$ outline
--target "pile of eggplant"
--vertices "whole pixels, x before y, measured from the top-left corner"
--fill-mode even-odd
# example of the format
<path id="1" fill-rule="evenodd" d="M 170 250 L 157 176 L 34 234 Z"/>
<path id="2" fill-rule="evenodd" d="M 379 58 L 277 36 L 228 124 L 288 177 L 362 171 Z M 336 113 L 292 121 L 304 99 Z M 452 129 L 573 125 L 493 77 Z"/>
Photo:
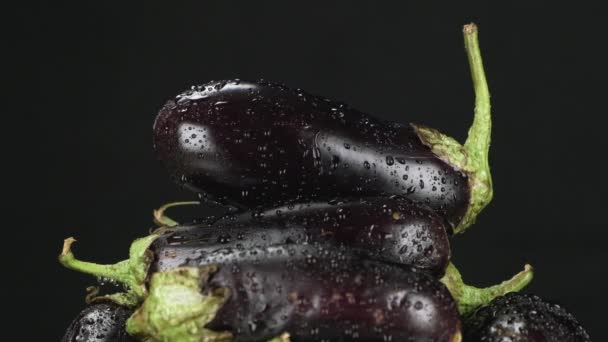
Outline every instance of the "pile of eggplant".
<path id="1" fill-rule="evenodd" d="M 517 293 L 533 279 L 531 266 L 498 285 L 480 288 L 465 284 L 456 266 L 451 263 L 450 236 L 464 232 L 494 196 L 488 160 L 491 126 L 490 101 L 474 23 L 463 29 L 476 99 L 474 120 L 464 145 L 425 125 L 384 122 L 343 104 L 267 81 L 218 81 L 191 88 L 164 104 L 154 123 L 154 149 L 174 181 L 198 194 L 201 200 L 216 202 L 228 209 L 225 215 L 180 224 L 165 213 L 173 206 L 200 204 L 195 202 L 170 203 L 153 212 L 158 229 L 132 243 L 128 259 L 108 266 L 80 260 L 72 253 L 73 238 L 66 239 L 59 260 L 64 266 L 119 286 L 112 294 L 91 286 L 86 299 L 88 305 L 69 326 L 62 341 L 428 341 L 447 342 L 470 341 L 591 341 L 577 320 L 562 308 L 531 295 Z"/>

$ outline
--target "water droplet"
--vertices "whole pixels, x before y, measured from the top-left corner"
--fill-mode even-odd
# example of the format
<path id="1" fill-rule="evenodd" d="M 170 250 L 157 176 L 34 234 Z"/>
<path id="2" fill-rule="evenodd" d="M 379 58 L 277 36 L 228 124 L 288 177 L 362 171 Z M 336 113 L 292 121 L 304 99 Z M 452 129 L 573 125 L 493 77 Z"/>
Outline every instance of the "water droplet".
<path id="1" fill-rule="evenodd" d="M 225 244 L 225 243 L 229 243 L 231 240 L 231 236 L 229 234 L 225 233 L 218 235 L 218 243 Z"/>

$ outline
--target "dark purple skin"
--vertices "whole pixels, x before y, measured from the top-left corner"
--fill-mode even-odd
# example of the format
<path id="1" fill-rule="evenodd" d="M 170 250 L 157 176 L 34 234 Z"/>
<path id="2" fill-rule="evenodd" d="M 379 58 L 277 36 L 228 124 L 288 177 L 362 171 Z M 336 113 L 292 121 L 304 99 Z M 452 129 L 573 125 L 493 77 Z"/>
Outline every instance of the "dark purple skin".
<path id="1" fill-rule="evenodd" d="M 228 288 L 230 294 L 226 302 L 206 328 L 218 331 L 230 331 L 234 336 L 234 341 L 264 341 L 286 332 L 290 334 L 291 341 L 347 341 L 356 339 L 363 341 L 460 341 L 460 322 L 455 303 L 446 288 L 435 278 L 425 273 L 371 260 L 362 259 L 344 250 L 308 245 L 283 245 L 241 250 L 229 248 L 194 259 L 181 259 L 179 266 L 197 267 L 212 264 L 218 265 L 218 270 L 204 287 L 203 292 L 208 293 L 218 288 Z M 154 269 L 167 270 L 175 265 L 175 260 L 161 264 L 166 257 L 161 255 L 156 258 Z"/>
<path id="2" fill-rule="evenodd" d="M 276 84 L 261 81 L 251 82 L 236 81 L 213 82 L 188 90 L 166 103 L 159 113 L 154 124 L 154 144 L 157 155 L 175 180 L 189 188 L 221 203 L 252 209 L 300 202 L 325 200 L 345 197 L 401 195 L 429 206 L 454 226 L 460 222 L 468 207 L 470 192 L 466 175 L 440 159 L 421 141 L 412 125 L 381 121 L 345 105 Z"/>
<path id="3" fill-rule="evenodd" d="M 150 248 L 157 260 L 150 267 L 150 272 L 176 268 L 183 264 L 185 260 L 198 259 L 205 257 L 219 251 L 228 249 L 238 251 L 248 250 L 252 248 L 295 243 L 308 243 L 306 228 L 302 226 L 266 225 L 262 227 L 245 224 L 233 223 L 235 224 L 211 226 L 204 224 L 182 225 L 170 228 L 153 242 Z"/>
<path id="4" fill-rule="evenodd" d="M 246 212 L 228 216 L 216 222 L 215 226 L 249 225 L 254 229 L 262 230 L 266 227 L 274 227 L 279 224 L 289 227 L 304 226 L 306 234 L 304 241 L 299 237 L 290 238 L 296 243 L 311 242 L 326 242 L 350 249 L 366 257 L 393 263 L 407 265 L 431 272 L 438 277 L 442 276 L 450 259 L 450 248 L 446 222 L 428 207 L 420 206 L 405 198 L 399 197 L 377 197 L 324 202 L 310 202 L 279 207 L 258 211 Z"/>
<path id="5" fill-rule="evenodd" d="M 135 342 L 137 340 L 129 336 L 125 329 L 125 324 L 127 320 L 134 311 L 110 302 L 98 302 L 90 305 L 83 309 L 71 323 L 61 341 L 64 342 Z"/>
<path id="6" fill-rule="evenodd" d="M 590 338 L 586 331 L 574 317 L 563 308 L 558 305 L 547 302 L 537 296 L 518 293 L 510 293 L 493 301 L 476 312 L 465 322 L 464 341 L 473 342 L 591 342 Z"/>

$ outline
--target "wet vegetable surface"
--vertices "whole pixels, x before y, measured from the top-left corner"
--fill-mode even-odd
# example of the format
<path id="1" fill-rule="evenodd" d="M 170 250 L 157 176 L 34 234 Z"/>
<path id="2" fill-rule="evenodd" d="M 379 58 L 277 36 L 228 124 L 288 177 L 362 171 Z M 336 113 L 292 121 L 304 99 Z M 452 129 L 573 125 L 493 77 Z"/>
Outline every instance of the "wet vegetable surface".
<path id="1" fill-rule="evenodd" d="M 405 198 L 393 197 L 383 198 L 346 199 L 327 202 L 307 202 L 272 208 L 261 211 L 251 211 L 225 217 L 214 224 L 219 229 L 236 225 L 248 226 L 252 229 L 263 231 L 265 227 L 273 227 L 277 225 L 283 225 L 287 227 L 305 226 L 306 240 L 301 236 L 290 238 L 295 243 L 312 242 L 327 242 L 350 249 L 367 257 L 394 263 L 415 266 L 441 276 L 450 259 L 450 247 L 446 229 L 451 229 L 442 219 L 428 207 L 417 205 Z"/>
<path id="2" fill-rule="evenodd" d="M 206 193 L 215 200 L 247 208 L 275 206 L 291 202 L 299 202 L 357 195 L 372 196 L 399 194 L 431 206 L 453 225 L 458 225 L 467 209 L 470 195 L 466 175 L 440 159 L 422 142 L 413 126 L 383 122 L 347 106 L 277 84 L 262 81 L 252 82 L 235 80 L 213 82 L 188 90 L 167 103 L 159 113 L 154 126 L 154 140 L 156 152 L 175 180 L 194 190 Z"/>
<path id="3" fill-rule="evenodd" d="M 241 249 L 234 247 L 221 248 L 203 255 L 194 249 L 182 254 L 156 248 L 153 243 L 166 233 L 158 232 L 133 242 L 129 259 L 112 265 L 99 265 L 75 259 L 70 249 L 73 239 L 66 239 L 60 260 L 68 267 L 124 284 L 130 290 L 96 298 L 119 302 L 137 309 L 127 323 L 127 332 L 141 339 L 151 338 L 181 341 L 173 336 L 190 336 L 191 340 L 198 340 L 203 337 L 233 338 L 237 341 L 257 341 L 269 339 L 288 333 L 294 341 L 303 340 L 339 341 L 357 338 L 368 341 L 407 340 L 460 341 L 460 320 L 456 303 L 447 288 L 434 276 L 414 269 L 362 258 L 343 248 L 321 244 L 305 245 L 289 244 Z M 181 239 L 167 240 L 171 246 L 190 243 Z M 205 271 L 205 276 L 194 276 Z"/>
<path id="4" fill-rule="evenodd" d="M 465 341 L 475 342 L 479 341 L 496 342 L 591 342 L 590 337 L 576 319 L 563 308 L 558 305 L 547 302 L 536 296 L 532 295 L 516 293 L 511 293 L 493 300 L 489 305 L 480 309 L 467 320 L 465 327 Z"/>
<path id="5" fill-rule="evenodd" d="M 191 88 L 166 103 L 157 116 L 153 126 L 155 151 L 176 181 L 208 198 L 245 208 L 271 207 L 297 202 L 318 201 L 344 197 L 401 195 L 429 206 L 445 219 L 458 234 L 467 228 L 494 196 L 488 160 L 491 131 L 490 97 L 478 43 L 476 25 L 467 25 L 463 30 L 475 96 L 475 116 L 464 145 L 436 130 L 421 125 L 392 123 L 379 120 L 346 105 L 272 82 L 231 80 L 212 82 Z"/>
<path id="6" fill-rule="evenodd" d="M 545 303 L 537 297 L 511 294 L 495 300 L 508 292 L 522 290 L 534 277 L 531 265 L 503 283 L 483 288 L 467 285 L 450 259 L 449 234 L 463 232 L 493 197 L 492 184 L 487 160 L 491 128 L 489 95 L 481 61 L 474 23 L 463 28 L 476 96 L 475 120 L 463 145 L 433 129 L 413 124 L 404 125 L 376 120 L 345 105 L 269 82 L 219 81 L 195 87 L 165 104 L 154 125 L 156 151 L 177 181 L 208 198 L 239 206 L 242 211 L 219 219 L 211 218 L 184 227 L 162 214 L 166 208 L 187 202 L 167 204 L 153 214 L 160 228 L 132 243 L 128 259 L 107 265 L 77 260 L 71 250 L 75 238 L 66 238 L 59 259 L 64 266 L 122 286 L 117 293 L 87 296 L 95 301 L 109 301 L 134 309 L 128 319 L 112 317 L 108 325 L 123 328 L 132 336 L 143 341 L 350 341 L 462 341 L 460 317 L 467 317 L 466 341 L 589 341 L 589 337 L 575 319 L 559 307 Z M 91 335 L 96 326 L 81 329 L 78 322 L 90 322 L 91 314 L 85 310 L 70 327 L 66 340 L 76 333 Z"/>
<path id="7" fill-rule="evenodd" d="M 169 229 L 151 244 L 150 249 L 155 258 L 156 262 L 151 265 L 150 271 L 153 272 L 176 268 L 182 265 L 188 260 L 196 260 L 207 256 L 219 250 L 225 250 L 242 251 L 257 247 L 264 247 L 272 245 L 291 244 L 297 242 L 304 243 L 308 241 L 306 228 L 302 226 L 296 226 L 286 227 L 282 225 L 265 225 L 261 227 L 239 224 L 212 226 L 195 224 L 176 227 Z"/>
<path id="8" fill-rule="evenodd" d="M 218 272 L 211 272 L 211 279 L 221 279 L 226 271 L 235 276 L 241 273 L 241 265 L 246 269 L 242 275 L 250 280 L 257 273 L 276 280 L 255 287 L 260 293 L 262 302 L 268 300 L 264 292 L 267 285 L 282 285 L 277 279 L 293 273 L 295 277 L 309 277 L 319 286 L 324 283 L 320 280 L 330 278 L 330 268 L 346 277 L 345 287 L 352 281 L 358 282 L 361 271 L 368 275 L 374 273 L 367 266 L 385 270 L 373 279 L 367 279 L 362 289 L 367 293 L 372 293 L 386 282 L 390 285 L 394 278 L 414 272 L 434 281 L 442 288 L 447 287 L 450 300 L 462 315 L 507 292 L 522 289 L 532 278 L 532 269 L 528 266 L 509 280 L 486 288 L 479 288 L 465 284 L 454 265 L 448 264 L 445 275 L 440 279 L 427 272 L 392 263 L 360 257 L 364 253 L 356 253 L 357 249 L 329 242 L 320 235 L 317 241 L 310 239 L 309 228 L 300 224 L 286 225 L 282 215 L 262 220 L 276 224 L 259 227 L 260 220 L 248 218 L 241 222 L 238 215 L 233 218 L 225 218 L 215 225 L 165 226 L 159 228 L 150 235 L 136 240 L 131 245 L 128 259 L 109 265 L 97 264 L 76 259 L 70 248 L 76 239 L 66 238 L 59 260 L 66 267 L 125 285 L 124 291 L 98 297 L 131 307 L 140 307 L 137 312 L 142 311 L 132 325 L 137 336 L 156 336 L 166 330 L 149 330 L 151 326 L 164 326 L 169 334 L 179 327 L 196 331 L 214 318 L 216 313 L 200 309 L 210 305 L 181 303 L 186 306 L 192 305 L 199 308 L 199 314 L 191 316 L 185 308 L 166 309 L 167 305 L 182 305 L 171 298 L 201 297 L 199 285 L 207 282 L 193 276 L 179 281 L 180 273 L 197 273 L 203 267 L 220 267 Z M 171 323 L 180 319 L 168 319 L 162 324 L 147 322 L 148 318 L 155 315 L 151 308 L 164 308 L 164 312 L 183 315 L 182 320 L 188 321 L 189 326 Z M 342 204 L 329 204 L 313 208 L 300 208 L 294 217 L 300 219 L 323 212 L 330 206 L 354 209 L 358 207 L 358 203 L 346 202 Z M 226 298 L 233 298 L 235 282 L 225 286 L 230 295 L 216 298 L 208 293 L 208 297 L 213 298 L 211 307 L 219 308 Z M 156 222 L 176 222 L 164 216 L 163 211 L 172 205 L 167 205 L 154 212 Z M 288 285 L 307 284 L 306 278 L 285 278 Z M 186 283 L 191 285 L 185 289 L 189 296 L 174 293 L 168 301 L 166 292 L 172 293 L 177 288 L 184 288 Z M 384 204 L 377 208 L 395 208 L 384 199 L 375 199 Z M 169 282 L 155 287 L 153 279 L 164 279 Z M 393 210 L 382 213 L 394 220 L 397 216 Z M 207 329 L 209 334 L 231 334 L 231 330 L 219 332 Z M 437 231 L 446 234 L 442 226 L 438 224 Z M 187 317 L 198 317 L 199 322 L 193 322 Z M 145 310 L 141 309 L 142 302 L 149 303 Z M 349 269 L 354 278 L 347 278 Z M 295 266 L 288 267 L 293 261 Z M 242 327 L 236 327 L 242 332 Z"/>
<path id="9" fill-rule="evenodd" d="M 288 331 L 293 341 L 311 340 L 338 341 L 357 339 L 368 341 L 428 341 L 459 341 L 460 323 L 456 306 L 447 289 L 434 278 L 426 274 L 356 257 L 347 252 L 315 246 L 292 245 L 250 249 L 246 251 L 220 250 L 205 257 L 186 261 L 182 266 L 202 266 L 212 264 L 218 265 L 218 271 L 211 275 L 204 291 L 210 292 L 220 288 L 228 288 L 231 295 L 206 327 L 218 331 L 231 331 L 235 341 L 263 341 Z M 155 267 L 162 270 L 162 266 Z"/>
<path id="10" fill-rule="evenodd" d="M 80 312 L 70 325 L 61 341 L 64 342 L 133 342 L 137 340 L 128 335 L 125 329 L 125 323 L 128 318 L 132 314 L 133 310 L 118 305 L 109 301 L 107 302 L 93 303 Z"/>

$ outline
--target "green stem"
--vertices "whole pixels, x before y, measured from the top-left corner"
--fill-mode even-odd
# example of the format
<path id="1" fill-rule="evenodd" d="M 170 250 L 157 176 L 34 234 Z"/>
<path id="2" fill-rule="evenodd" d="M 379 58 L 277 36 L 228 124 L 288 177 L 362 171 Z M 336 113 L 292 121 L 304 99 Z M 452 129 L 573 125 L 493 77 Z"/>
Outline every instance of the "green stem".
<path id="1" fill-rule="evenodd" d="M 121 305 L 130 306 L 136 306 L 146 295 L 145 281 L 147 276 L 148 269 L 152 260 L 148 248 L 159 235 L 153 234 L 146 237 L 135 240 L 130 247 L 129 258 L 114 264 L 106 265 L 83 261 L 76 259 L 71 249 L 73 244 L 76 240 L 72 237 L 65 239 L 62 251 L 59 257 L 59 262 L 64 266 L 69 269 L 92 275 L 99 278 L 104 278 L 124 284 L 129 289 L 124 293 L 118 293 L 106 296 L 98 297 L 92 299 L 105 298 L 110 299 Z"/>
<path id="2" fill-rule="evenodd" d="M 153 213 L 155 223 L 161 226 L 165 226 L 170 227 L 177 226 L 179 223 L 165 215 L 164 212 L 169 208 L 177 206 L 188 205 L 198 205 L 201 203 L 197 201 L 186 201 L 182 202 L 174 202 L 165 204 L 157 209 Z"/>
<path id="3" fill-rule="evenodd" d="M 463 30 L 465 46 L 470 68 L 475 94 L 475 101 L 474 120 L 469 130 L 467 139 L 464 145 L 434 129 L 420 125 L 412 125 L 425 145 L 429 146 L 434 153 L 451 165 L 467 174 L 470 192 L 468 208 L 460 222 L 454 223 L 454 233 L 461 233 L 474 223 L 477 216 L 493 198 L 493 189 L 488 157 L 491 137 L 491 125 L 490 96 L 483 66 L 478 40 L 477 26 L 472 23 L 464 26 Z"/>
<path id="4" fill-rule="evenodd" d="M 481 306 L 485 305 L 494 299 L 507 293 L 519 291 L 529 284 L 533 277 L 533 269 L 530 265 L 526 264 L 523 271 L 519 272 L 511 278 L 497 285 L 484 288 L 480 288 L 468 285 L 463 282 L 461 274 L 451 262 L 447 268 L 444 276 L 440 280 L 448 289 L 458 304 L 458 309 L 461 315 L 465 316 L 471 313 Z"/>
<path id="5" fill-rule="evenodd" d="M 470 128 L 468 137 L 464 145 L 465 149 L 470 153 L 479 153 L 481 159 L 487 162 L 491 135 L 490 95 L 485 75 L 478 39 L 478 33 L 477 26 L 472 23 L 464 26 L 463 30 L 465 43 L 465 49 L 467 53 L 473 85 L 476 97 L 475 99 L 474 120 Z"/>
<path id="6" fill-rule="evenodd" d="M 491 130 L 492 126 L 491 113 L 490 94 L 484 70 L 478 39 L 478 32 L 476 24 L 472 23 L 464 26 L 463 30 L 465 45 L 471 73 L 475 95 L 475 106 L 473 123 L 469 130 L 467 139 L 464 144 L 464 148 L 467 155 L 467 169 L 474 170 L 474 177 L 469 181 L 471 188 L 471 199 L 468 212 L 460 225 L 456 227 L 455 232 L 460 233 L 476 220 L 474 219 L 493 198 L 493 189 L 489 163 L 489 151 L 491 139 Z"/>
<path id="7" fill-rule="evenodd" d="M 130 260 L 126 260 L 110 265 L 94 264 L 96 263 L 87 262 L 76 259 L 71 250 L 71 246 L 76 240 L 72 237 L 71 237 L 64 240 L 63 250 L 59 258 L 60 262 L 65 266 L 70 269 L 93 275 L 102 278 L 108 278 L 123 283 L 128 283 L 132 282 L 132 277 L 130 274 Z"/>

